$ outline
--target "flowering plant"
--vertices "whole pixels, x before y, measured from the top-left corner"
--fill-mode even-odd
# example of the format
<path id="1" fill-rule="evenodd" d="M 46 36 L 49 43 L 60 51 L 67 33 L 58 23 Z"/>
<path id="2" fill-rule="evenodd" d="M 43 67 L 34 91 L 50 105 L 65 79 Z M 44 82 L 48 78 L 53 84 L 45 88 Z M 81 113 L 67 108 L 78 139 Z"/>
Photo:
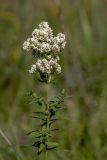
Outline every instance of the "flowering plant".
<path id="1" fill-rule="evenodd" d="M 53 35 L 53 31 L 49 26 L 47 22 L 41 22 L 36 30 L 35 28 L 34 31 L 32 33 L 32 37 L 27 39 L 28 40 L 23 43 L 23 49 L 27 51 L 31 51 L 31 52 L 37 59 L 36 58 L 36 63 L 32 65 L 30 71 L 29 69 L 29 73 L 33 74 L 38 73 L 39 73 L 39 77 L 41 81 L 50 82 L 51 80 L 51 76 L 52 74 L 57 73 L 57 74 L 61 73 L 61 67 L 58 63 L 59 59 L 59 52 L 61 52 L 64 48 L 66 44 L 65 37 L 65 35 L 61 33 L 59 33 L 55 38 Z"/>
<path id="2" fill-rule="evenodd" d="M 47 22 L 41 22 L 38 27 L 32 32 L 32 37 L 27 39 L 28 40 L 23 43 L 23 49 L 27 51 L 31 51 L 31 52 L 35 58 L 36 62 L 32 65 L 30 71 L 29 69 L 29 73 L 38 75 L 40 81 L 48 83 L 51 82 L 51 78 L 53 74 L 57 74 L 61 73 L 61 67 L 58 62 L 60 58 L 59 57 L 60 53 L 64 48 L 66 44 L 65 38 L 65 34 L 60 33 L 55 37 L 53 36 L 53 32 L 51 28 L 49 26 Z M 39 154 L 43 151 L 45 150 L 45 160 L 47 160 L 47 151 L 56 148 L 58 145 L 58 143 L 50 141 L 50 138 L 53 131 L 57 129 L 52 129 L 52 124 L 57 120 L 56 115 L 57 111 L 61 108 L 60 104 L 64 101 L 64 91 L 62 91 L 60 95 L 49 101 L 48 100 L 46 101 L 43 97 L 37 96 L 37 94 L 31 91 L 29 95 L 32 102 L 37 103 L 35 104 L 39 106 L 37 111 L 34 114 L 33 118 L 39 119 L 42 121 L 41 128 L 41 129 L 37 131 L 38 130 L 31 131 L 29 134 L 35 133 L 35 140 L 32 146 L 36 147 L 38 149 L 37 152 Z"/>

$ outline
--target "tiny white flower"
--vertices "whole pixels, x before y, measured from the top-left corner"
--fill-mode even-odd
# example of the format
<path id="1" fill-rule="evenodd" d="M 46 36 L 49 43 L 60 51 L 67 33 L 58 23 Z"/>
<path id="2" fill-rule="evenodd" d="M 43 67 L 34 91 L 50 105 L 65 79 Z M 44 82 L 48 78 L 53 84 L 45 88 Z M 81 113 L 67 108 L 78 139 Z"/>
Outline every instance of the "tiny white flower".
<path id="1" fill-rule="evenodd" d="M 27 51 L 29 51 L 31 49 L 30 42 L 30 38 L 28 38 L 27 41 L 26 40 L 23 44 L 23 49 Z"/>
<path id="2" fill-rule="evenodd" d="M 50 56 L 49 54 L 47 57 L 48 60 L 51 60 L 52 58 L 51 54 Z"/>
<path id="3" fill-rule="evenodd" d="M 56 70 L 57 74 L 60 74 L 61 72 L 61 66 L 58 64 L 57 63 Z"/>
<path id="4" fill-rule="evenodd" d="M 39 29 L 34 29 L 33 33 L 32 31 L 32 36 L 34 37 L 38 36 L 39 32 Z"/>
<path id="5" fill-rule="evenodd" d="M 60 52 L 60 46 L 59 48 L 58 44 L 54 44 L 52 47 L 52 51 L 55 52 Z"/>
<path id="6" fill-rule="evenodd" d="M 29 71 L 30 74 L 36 73 L 37 69 L 36 70 L 36 65 L 34 65 L 36 64 L 32 65 L 30 70 Z"/>
<path id="7" fill-rule="evenodd" d="M 59 41 L 64 42 L 65 40 L 65 35 L 61 33 L 60 33 L 56 36 L 61 40 Z"/>
<path id="8" fill-rule="evenodd" d="M 41 22 L 39 25 L 40 30 L 41 29 L 44 28 L 48 28 L 49 27 L 48 22 Z"/>
<path id="9" fill-rule="evenodd" d="M 41 44 L 41 53 L 45 52 L 43 53 L 47 52 L 46 53 L 51 51 L 51 48 L 49 44 L 44 42 Z"/>
<path id="10" fill-rule="evenodd" d="M 61 44 L 60 47 L 62 49 L 64 49 L 66 44 L 66 42 L 65 42 Z"/>

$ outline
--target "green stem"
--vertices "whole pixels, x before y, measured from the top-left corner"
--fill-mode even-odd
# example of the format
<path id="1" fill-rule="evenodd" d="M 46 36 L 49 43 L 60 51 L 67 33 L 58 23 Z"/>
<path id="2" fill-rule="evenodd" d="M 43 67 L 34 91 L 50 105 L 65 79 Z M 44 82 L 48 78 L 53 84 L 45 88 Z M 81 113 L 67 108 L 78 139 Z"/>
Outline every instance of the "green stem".
<path id="1" fill-rule="evenodd" d="M 47 151 L 46 149 L 45 156 L 45 160 L 47 160 Z"/>
<path id="2" fill-rule="evenodd" d="M 47 117 L 46 130 L 47 133 L 46 138 L 47 143 L 49 140 L 49 130 L 50 116 L 49 109 L 48 98 L 49 84 L 47 82 L 46 86 L 46 90 L 47 94 L 46 93 L 47 99 L 46 97 L 47 101 L 46 109 L 47 113 Z M 45 155 L 45 160 L 48 160 L 48 152 L 46 148 Z"/>
<path id="3" fill-rule="evenodd" d="M 49 130 L 49 123 L 50 119 L 49 110 L 49 105 L 47 103 L 47 140 L 48 142 L 49 134 L 48 136 Z"/>
<path id="4" fill-rule="evenodd" d="M 50 118 L 49 109 L 49 105 L 47 103 L 47 124 L 46 125 L 47 135 L 46 139 L 47 137 L 47 143 L 49 139 L 49 124 Z M 45 155 L 45 160 L 49 159 L 48 158 L 48 154 L 47 149 Z"/>

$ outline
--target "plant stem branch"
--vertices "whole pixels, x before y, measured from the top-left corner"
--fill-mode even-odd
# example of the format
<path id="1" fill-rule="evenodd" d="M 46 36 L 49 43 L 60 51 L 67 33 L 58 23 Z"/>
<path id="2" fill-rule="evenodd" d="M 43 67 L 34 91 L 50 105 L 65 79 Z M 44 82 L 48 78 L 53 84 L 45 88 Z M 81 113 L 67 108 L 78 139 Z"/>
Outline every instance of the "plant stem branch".
<path id="1" fill-rule="evenodd" d="M 47 137 L 47 143 L 49 139 L 49 123 L 50 119 L 49 108 L 49 104 L 47 104 L 47 124 L 46 125 L 47 135 L 46 139 Z M 45 155 L 45 160 L 47 160 L 48 156 L 48 154 L 47 149 Z"/>
<path id="2" fill-rule="evenodd" d="M 45 156 L 45 160 L 47 160 L 47 151 L 46 149 Z"/>

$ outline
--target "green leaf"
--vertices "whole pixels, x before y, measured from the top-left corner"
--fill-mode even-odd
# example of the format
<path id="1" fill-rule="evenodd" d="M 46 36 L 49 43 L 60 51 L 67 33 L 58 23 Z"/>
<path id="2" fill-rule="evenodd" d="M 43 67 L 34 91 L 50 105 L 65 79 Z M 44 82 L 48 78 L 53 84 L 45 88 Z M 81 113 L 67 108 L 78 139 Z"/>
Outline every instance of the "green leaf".
<path id="1" fill-rule="evenodd" d="M 38 150 L 38 154 L 39 154 L 45 149 L 45 145 L 42 143 L 41 143 Z"/>
<path id="2" fill-rule="evenodd" d="M 27 133 L 27 135 L 29 135 L 33 133 L 37 132 L 37 130 L 34 130 Z"/>
<path id="3" fill-rule="evenodd" d="M 55 142 L 46 142 L 47 151 L 48 150 L 50 150 L 55 148 L 58 147 L 59 144 Z"/>
<path id="4" fill-rule="evenodd" d="M 34 142 L 32 146 L 39 148 L 39 147 L 41 143 L 40 141 L 35 141 L 37 142 Z"/>
<path id="5" fill-rule="evenodd" d="M 33 116 L 32 117 L 32 118 L 39 119 L 43 121 L 46 121 L 46 119 L 41 117 Z"/>
<path id="6" fill-rule="evenodd" d="M 45 115 L 46 116 L 48 114 L 41 111 L 40 113 L 40 111 L 36 111 L 36 112 L 33 113 L 36 114 Z"/>

